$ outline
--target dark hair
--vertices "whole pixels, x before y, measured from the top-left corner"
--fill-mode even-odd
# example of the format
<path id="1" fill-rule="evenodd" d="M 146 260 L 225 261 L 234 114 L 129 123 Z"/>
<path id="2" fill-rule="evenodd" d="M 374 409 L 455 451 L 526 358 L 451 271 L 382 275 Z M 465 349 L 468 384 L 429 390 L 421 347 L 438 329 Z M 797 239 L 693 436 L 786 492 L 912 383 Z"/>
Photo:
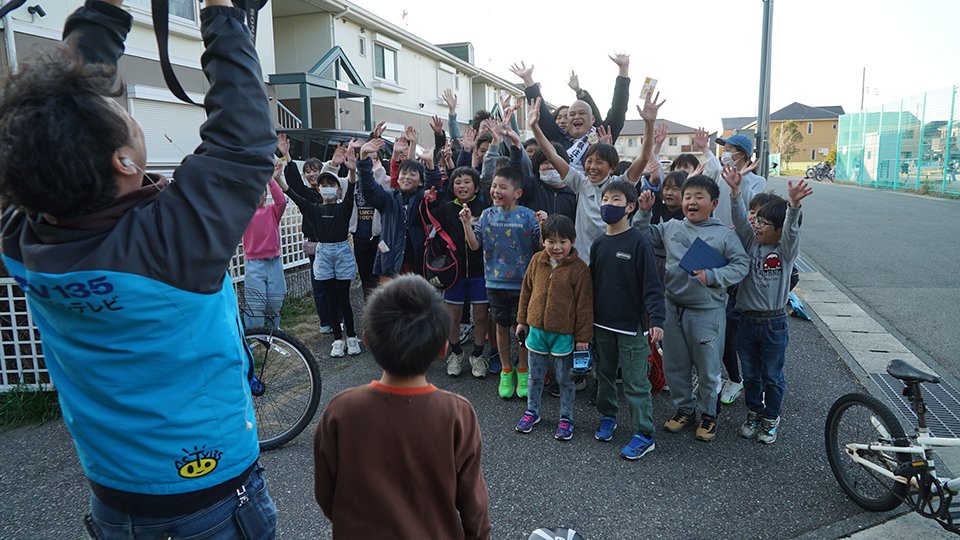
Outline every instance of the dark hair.
<path id="1" fill-rule="evenodd" d="M 597 158 L 607 162 L 612 169 L 616 167 L 619 161 L 619 155 L 615 147 L 612 145 L 604 143 L 598 143 L 590 146 L 585 155 L 584 156 L 584 163 L 586 159 L 595 154 Z"/>
<path id="2" fill-rule="evenodd" d="M 601 191 L 601 196 L 611 191 L 618 192 L 624 195 L 628 203 L 638 203 L 638 192 L 634 183 L 623 180 L 614 180 L 605 184 Z"/>
<path id="3" fill-rule="evenodd" d="M 449 180 L 451 187 L 453 182 L 457 177 L 465 175 L 470 177 L 476 190 L 480 190 L 480 177 L 475 168 L 471 166 L 461 166 L 453 170 L 449 175 Z"/>
<path id="4" fill-rule="evenodd" d="M 684 194 L 688 189 L 695 188 L 705 189 L 710 196 L 711 200 L 719 200 L 719 188 L 716 182 L 711 178 L 701 174 L 690 177 L 685 180 L 681 187 L 681 194 Z"/>
<path id="5" fill-rule="evenodd" d="M 72 218 L 88 214 L 106 206 L 114 200 L 118 191 L 115 169 L 112 164 L 114 152 L 131 141 L 131 131 L 126 119 L 105 98 L 119 95 L 114 89 L 115 68 L 100 64 L 84 64 L 77 52 L 61 44 L 37 55 L 22 64 L 19 74 L 7 75 L 0 92 L 0 195 L 7 203 L 36 212 L 45 212 L 57 218 Z"/>
<path id="6" fill-rule="evenodd" d="M 540 167 L 543 163 L 548 161 L 545 154 L 542 149 L 538 149 L 534 154 L 532 161 L 532 169 L 535 176 L 539 173 Z M 569 157 L 565 149 L 559 144 L 551 141 L 551 144 L 559 156 L 565 161 L 569 161 Z"/>
<path id="7" fill-rule="evenodd" d="M 632 162 L 627 160 L 621 160 L 616 166 L 612 172 L 613 175 L 619 176 L 625 174 L 629 168 Z"/>
<path id="8" fill-rule="evenodd" d="M 748 209 L 758 209 L 768 203 L 778 200 L 784 200 L 778 196 L 771 192 L 762 192 L 753 196 L 749 203 Z"/>
<path id="9" fill-rule="evenodd" d="M 559 119 L 560 114 L 566 109 L 569 109 L 569 106 L 565 105 L 560 105 L 555 109 L 553 113 L 553 117 L 555 121 Z"/>
<path id="10" fill-rule="evenodd" d="M 771 222 L 777 230 L 782 229 L 786 214 L 788 202 L 780 197 L 774 196 L 775 199 L 765 204 L 758 209 L 756 216 Z M 802 225 L 802 213 L 798 217 L 798 226 Z"/>
<path id="11" fill-rule="evenodd" d="M 471 122 L 471 127 L 475 130 L 479 130 L 481 122 L 492 117 L 489 111 L 483 110 L 479 110 L 475 112 L 475 113 Z"/>
<path id="12" fill-rule="evenodd" d="M 337 176 L 333 174 L 328 172 L 324 172 L 319 175 L 317 179 L 317 186 L 323 185 L 330 186 L 341 187 L 340 181 Z"/>
<path id="13" fill-rule="evenodd" d="M 365 310 L 362 324 L 364 339 L 374 358 L 384 371 L 399 377 L 410 377 L 424 374 L 432 362 L 437 359 L 447 339 L 451 322 L 442 298 L 435 288 L 418 275 L 408 274 L 399 277 L 377 288 L 371 297 Z"/>
<path id="14" fill-rule="evenodd" d="M 486 143 L 491 144 L 493 140 L 491 135 L 485 133 L 476 139 L 475 148 L 476 151 L 479 151 L 479 148 L 482 143 Z"/>
<path id="15" fill-rule="evenodd" d="M 523 148 L 525 149 L 531 145 L 537 145 L 539 148 L 539 144 L 536 138 L 529 138 L 523 142 Z"/>
<path id="16" fill-rule="evenodd" d="M 505 167 L 510 166 L 510 158 L 505 156 L 501 156 L 497 158 L 495 165 L 495 169 L 501 169 Z"/>
<path id="17" fill-rule="evenodd" d="M 402 162 L 399 167 L 398 172 L 400 173 L 408 171 L 412 171 L 418 173 L 422 183 L 425 179 L 425 170 L 423 165 L 419 161 L 412 159 L 407 159 Z"/>
<path id="18" fill-rule="evenodd" d="M 514 167 L 510 166 L 504 168 L 495 170 L 494 177 L 500 177 L 510 182 L 516 189 L 523 189 L 523 176 L 521 172 Z"/>
<path id="19" fill-rule="evenodd" d="M 562 239 L 567 239 L 572 241 L 576 239 L 576 232 L 574 222 L 567 216 L 560 214 L 551 214 L 541 225 L 541 238 L 544 240 L 554 237 L 558 237 Z"/>
<path id="20" fill-rule="evenodd" d="M 679 190 L 687 178 L 688 173 L 684 171 L 674 171 L 667 174 L 663 180 L 662 185 L 665 186 L 669 183 L 674 184 Z"/>
<path id="21" fill-rule="evenodd" d="M 695 169 L 699 166 L 700 163 L 698 158 L 692 154 L 685 153 L 678 156 L 674 159 L 669 168 L 671 172 L 681 168 L 689 167 Z"/>
<path id="22" fill-rule="evenodd" d="M 309 158 L 304 162 L 303 167 L 304 171 L 308 168 L 317 170 L 321 170 L 323 165 L 321 161 L 317 158 Z"/>

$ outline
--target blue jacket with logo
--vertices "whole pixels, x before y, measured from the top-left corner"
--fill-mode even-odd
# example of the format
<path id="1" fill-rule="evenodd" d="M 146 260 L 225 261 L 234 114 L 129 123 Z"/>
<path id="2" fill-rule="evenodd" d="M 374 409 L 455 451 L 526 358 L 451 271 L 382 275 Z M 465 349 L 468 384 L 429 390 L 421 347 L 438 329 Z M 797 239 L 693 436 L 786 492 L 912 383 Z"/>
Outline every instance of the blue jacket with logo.
<path id="1" fill-rule="evenodd" d="M 202 37 L 207 48 L 200 59 L 209 84 L 204 103 L 208 119 L 201 128 L 201 144 L 174 172 L 174 181 L 159 193 L 148 182 L 142 190 L 155 192 L 134 205 L 138 193 L 118 198 L 111 207 L 117 212 L 109 221 L 81 219 L 55 223 L 8 207 L 2 217 L 4 264 L 27 294 L 28 305 L 41 334 L 46 363 L 84 471 L 94 486 L 136 495 L 178 495 L 214 487 L 235 479 L 251 467 L 259 453 L 254 411 L 247 377 L 249 352 L 244 343 L 235 295 L 225 270 L 270 178 L 276 142 L 256 52 L 238 9 L 213 6 L 200 11 Z M 89 2 L 68 18 L 64 33 L 88 63 L 117 64 L 132 20 L 128 12 L 102 2 Z"/>

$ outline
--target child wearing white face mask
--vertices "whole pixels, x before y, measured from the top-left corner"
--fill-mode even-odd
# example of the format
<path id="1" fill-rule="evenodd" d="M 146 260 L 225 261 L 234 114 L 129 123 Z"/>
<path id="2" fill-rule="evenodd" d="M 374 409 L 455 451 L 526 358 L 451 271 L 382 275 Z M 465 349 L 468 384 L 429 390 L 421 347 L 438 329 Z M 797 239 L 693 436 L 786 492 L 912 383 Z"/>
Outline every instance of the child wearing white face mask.
<path id="1" fill-rule="evenodd" d="M 354 325 L 353 312 L 349 296 L 351 282 L 356 272 L 356 259 L 348 242 L 349 226 L 355 199 L 354 193 L 356 182 L 356 156 L 351 150 L 345 155 L 345 164 L 350 171 L 348 187 L 339 203 L 340 182 L 336 176 L 327 172 L 321 173 L 317 180 L 322 203 L 310 202 L 292 190 L 279 178 L 281 187 L 305 216 L 309 216 L 317 226 L 317 245 L 314 263 L 314 278 L 322 284 L 330 313 L 342 313 L 344 328 L 337 324 L 333 325 L 334 340 L 331 351 L 331 357 L 344 357 L 344 349 L 350 355 L 360 354 L 361 350 Z M 344 330 L 347 338 L 344 343 Z"/>
<path id="2" fill-rule="evenodd" d="M 576 222 L 577 194 L 565 184 L 561 175 L 547 159 L 542 150 L 537 150 L 534 154 L 532 162 L 532 176 L 524 175 L 524 191 L 519 203 L 529 208 L 535 212 L 543 211 L 550 215 L 560 214 L 565 216 Z M 526 153 L 523 149 L 512 148 L 511 157 L 511 166 L 521 162 Z M 558 154 L 565 159 L 566 152 L 559 144 L 551 143 Z"/>

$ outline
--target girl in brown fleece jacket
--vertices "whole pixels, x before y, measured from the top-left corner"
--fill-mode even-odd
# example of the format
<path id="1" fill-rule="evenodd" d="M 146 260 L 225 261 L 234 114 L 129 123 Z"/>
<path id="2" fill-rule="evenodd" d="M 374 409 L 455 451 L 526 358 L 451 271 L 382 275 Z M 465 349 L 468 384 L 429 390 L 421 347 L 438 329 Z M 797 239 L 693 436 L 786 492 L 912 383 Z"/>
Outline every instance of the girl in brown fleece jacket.
<path id="1" fill-rule="evenodd" d="M 541 225 L 541 235 L 544 249 L 535 255 L 527 268 L 522 286 L 518 314 L 517 336 L 529 352 L 529 382 L 527 409 L 516 425 L 516 431 L 528 434 L 540 420 L 541 396 L 548 362 L 551 357 L 555 364 L 555 372 L 560 388 L 560 419 L 554 436 L 558 440 L 570 440 L 573 434 L 573 406 L 575 387 L 571 374 L 574 350 L 586 352 L 593 337 L 593 306 L 592 283 L 589 267 L 579 257 L 573 245 L 576 237 L 574 223 L 565 215 L 551 215 Z"/>

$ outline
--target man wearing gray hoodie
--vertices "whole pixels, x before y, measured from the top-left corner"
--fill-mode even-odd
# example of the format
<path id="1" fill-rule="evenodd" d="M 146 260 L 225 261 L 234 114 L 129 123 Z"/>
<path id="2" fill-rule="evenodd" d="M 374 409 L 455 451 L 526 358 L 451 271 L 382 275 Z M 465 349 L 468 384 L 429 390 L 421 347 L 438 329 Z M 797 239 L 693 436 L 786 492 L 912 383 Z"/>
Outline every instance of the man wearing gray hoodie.
<path id="1" fill-rule="evenodd" d="M 711 441 L 716 437 L 716 418 L 718 413 L 727 287 L 740 282 L 747 274 L 749 260 L 736 234 L 718 219 L 710 217 L 718 203 L 719 187 L 712 179 L 702 175 L 696 175 L 686 180 L 681 188 L 682 209 L 686 218 L 650 225 L 650 215 L 654 200 L 653 192 L 644 191 L 639 198 L 641 213 L 634 219 L 634 227 L 649 234 L 655 248 L 666 252 L 665 294 L 666 316 L 663 342 L 665 376 L 677 413 L 663 425 L 667 431 L 678 432 L 693 422 L 696 409 L 700 411 L 700 422 L 695 434 L 698 440 Z M 699 269 L 689 272 L 679 265 L 696 238 L 700 239 L 728 262 L 723 266 Z M 693 394 L 693 370 L 695 366 L 699 381 L 697 395 Z"/>

